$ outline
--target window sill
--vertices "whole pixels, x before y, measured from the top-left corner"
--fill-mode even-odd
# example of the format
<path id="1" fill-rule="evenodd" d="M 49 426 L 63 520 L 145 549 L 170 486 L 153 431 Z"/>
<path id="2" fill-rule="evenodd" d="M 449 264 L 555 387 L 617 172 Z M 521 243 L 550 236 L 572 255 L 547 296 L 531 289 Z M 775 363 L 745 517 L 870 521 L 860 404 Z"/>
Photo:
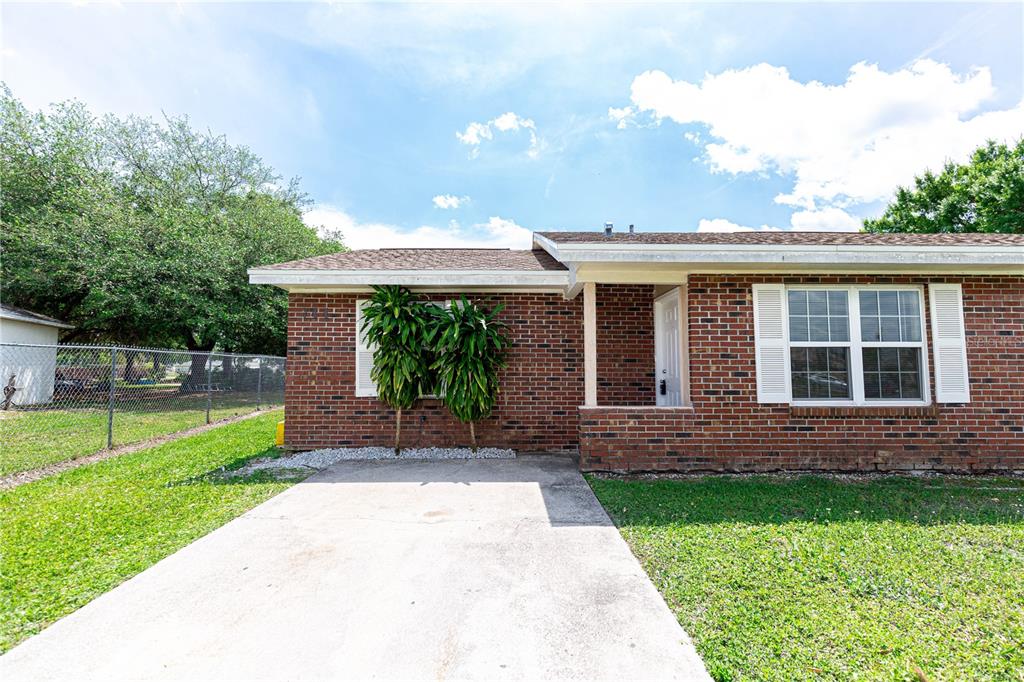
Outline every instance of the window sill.
<path id="1" fill-rule="evenodd" d="M 937 416 L 939 412 L 938 404 L 928 405 L 890 405 L 886 406 L 842 405 L 821 406 L 801 405 L 790 405 L 790 415 L 796 417 L 924 417 Z"/>

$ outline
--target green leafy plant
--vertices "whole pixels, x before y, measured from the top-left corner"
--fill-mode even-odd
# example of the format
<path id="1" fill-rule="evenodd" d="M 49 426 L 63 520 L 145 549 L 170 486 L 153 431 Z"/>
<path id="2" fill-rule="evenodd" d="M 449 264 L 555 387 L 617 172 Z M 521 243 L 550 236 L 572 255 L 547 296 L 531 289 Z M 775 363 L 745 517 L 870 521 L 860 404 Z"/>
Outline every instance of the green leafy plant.
<path id="1" fill-rule="evenodd" d="M 430 394 L 434 389 L 431 370 L 433 358 L 432 344 L 436 306 L 428 305 L 407 289 L 397 286 L 375 286 L 373 295 L 363 307 L 361 329 L 368 343 L 374 347 L 373 364 L 370 375 L 376 385 L 378 398 L 396 411 L 396 419 L 394 448 L 397 456 L 400 446 L 402 411 L 413 407 L 422 396 Z"/>
<path id="2" fill-rule="evenodd" d="M 969 162 L 964 164 L 947 162 L 939 174 L 928 171 L 915 178 L 913 187 L 899 187 L 894 199 L 879 218 L 865 220 L 865 229 L 870 232 L 959 233 L 1024 233 L 1024 137 L 1014 145 L 998 144 L 991 141 L 974 152 Z"/>
<path id="3" fill-rule="evenodd" d="M 437 385 L 441 399 L 449 410 L 460 422 L 469 423 L 472 449 L 476 452 L 475 422 L 490 415 L 497 401 L 499 392 L 498 372 L 506 365 L 506 353 L 510 344 L 504 324 L 497 319 L 503 305 L 488 312 L 463 297 L 448 308 L 435 314 L 433 339 L 436 358 L 431 366 L 437 375 Z"/>

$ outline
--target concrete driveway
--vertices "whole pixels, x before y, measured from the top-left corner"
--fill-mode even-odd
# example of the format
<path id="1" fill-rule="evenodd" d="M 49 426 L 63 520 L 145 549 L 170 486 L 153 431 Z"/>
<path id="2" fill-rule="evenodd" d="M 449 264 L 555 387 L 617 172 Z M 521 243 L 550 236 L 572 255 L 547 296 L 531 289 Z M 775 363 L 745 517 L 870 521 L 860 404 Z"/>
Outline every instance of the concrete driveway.
<path id="1" fill-rule="evenodd" d="M 517 460 L 341 463 L 299 484 L 180 551 L 60 621 L 0 658 L 0 680 L 217 679 L 221 680 L 314 679 L 710 679 L 688 639 L 570 460 L 554 457 L 522 457 Z"/>

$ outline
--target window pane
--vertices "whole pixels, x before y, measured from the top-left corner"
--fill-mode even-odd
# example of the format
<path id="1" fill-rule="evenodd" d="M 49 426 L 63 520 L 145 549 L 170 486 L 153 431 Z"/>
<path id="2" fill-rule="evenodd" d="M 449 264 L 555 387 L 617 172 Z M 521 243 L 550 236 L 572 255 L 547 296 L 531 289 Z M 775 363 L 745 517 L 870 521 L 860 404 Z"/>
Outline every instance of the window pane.
<path id="1" fill-rule="evenodd" d="M 845 316 L 848 314 L 847 301 L 847 293 L 844 291 L 828 291 L 828 300 L 829 314 Z"/>
<path id="2" fill-rule="evenodd" d="M 881 337 L 881 341 L 885 342 L 887 341 L 900 342 L 900 330 L 899 317 L 880 317 Z"/>
<path id="3" fill-rule="evenodd" d="M 891 371 L 899 371 L 899 366 L 898 349 L 892 348 L 878 348 L 879 365 L 879 369 L 884 372 Z"/>
<path id="4" fill-rule="evenodd" d="M 800 373 L 794 372 L 792 376 L 792 394 L 794 399 L 805 399 L 810 398 L 808 384 L 808 374 L 804 372 Z"/>
<path id="5" fill-rule="evenodd" d="M 823 316 L 828 314 L 827 299 L 827 292 L 823 291 L 808 291 L 808 311 L 810 315 L 819 315 Z"/>
<path id="6" fill-rule="evenodd" d="M 876 317 L 862 317 L 861 322 L 862 341 L 875 342 L 880 341 L 879 319 Z"/>
<path id="7" fill-rule="evenodd" d="M 919 296 L 917 291 L 900 291 L 899 298 L 901 315 L 908 316 L 919 316 Z"/>
<path id="8" fill-rule="evenodd" d="M 860 307 L 860 311 L 862 315 L 866 315 L 877 316 L 878 312 L 878 308 L 877 291 L 859 291 Z"/>
<path id="9" fill-rule="evenodd" d="M 919 317 L 901 317 L 902 336 L 902 340 L 906 342 L 917 342 L 921 341 L 921 334 Z"/>
<path id="10" fill-rule="evenodd" d="M 843 316 L 841 317 L 829 317 L 830 335 L 830 340 L 834 342 L 842 342 L 849 341 L 848 321 L 848 317 Z"/>
<path id="11" fill-rule="evenodd" d="M 794 399 L 806 398 L 815 399 L 850 399 L 849 377 L 847 371 L 849 350 L 845 348 L 821 347 L 823 348 L 803 348 L 791 349 L 791 367 L 793 394 Z"/>
<path id="12" fill-rule="evenodd" d="M 811 398 L 829 398 L 829 374 L 816 372 L 808 374 L 809 384 L 809 393 Z"/>
<path id="13" fill-rule="evenodd" d="M 876 399 L 880 398 L 880 393 L 879 374 L 874 372 L 867 373 L 867 371 L 864 376 L 865 397 L 869 399 Z"/>
<path id="14" fill-rule="evenodd" d="M 809 322 L 808 341 L 829 341 L 829 323 L 827 317 L 809 317 Z"/>
<path id="15" fill-rule="evenodd" d="M 791 291 L 788 292 L 788 303 L 789 313 L 791 316 L 796 315 L 806 316 L 807 312 L 807 291 Z"/>
<path id="16" fill-rule="evenodd" d="M 921 350 L 917 348 L 863 348 L 865 398 L 870 399 L 895 400 L 920 400 L 923 395 L 921 384 Z"/>
<path id="17" fill-rule="evenodd" d="M 921 399 L 921 394 L 919 376 L 917 373 L 912 373 L 904 372 L 900 374 L 901 380 L 901 397 L 904 399 Z"/>
<path id="18" fill-rule="evenodd" d="M 808 326 L 806 317 L 790 317 L 790 341 L 808 341 Z"/>
<path id="19" fill-rule="evenodd" d="M 892 315 L 894 316 L 899 314 L 898 297 L 898 292 L 894 291 L 878 291 L 878 310 L 880 315 Z"/>

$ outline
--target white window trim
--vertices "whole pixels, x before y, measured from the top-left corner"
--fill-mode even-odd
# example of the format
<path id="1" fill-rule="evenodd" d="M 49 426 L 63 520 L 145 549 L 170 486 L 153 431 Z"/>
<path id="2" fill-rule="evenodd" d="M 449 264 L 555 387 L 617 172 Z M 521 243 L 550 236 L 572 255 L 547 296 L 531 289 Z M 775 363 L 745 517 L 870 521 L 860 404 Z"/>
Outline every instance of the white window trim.
<path id="1" fill-rule="evenodd" d="M 796 399 L 792 397 L 792 374 L 789 370 L 786 376 L 787 388 L 791 405 L 802 407 L 907 407 L 928 406 L 932 404 L 929 358 L 928 333 L 926 324 L 924 286 L 920 285 L 887 284 L 851 285 L 794 284 L 785 286 L 783 302 L 787 356 L 791 347 L 849 347 L 849 374 L 852 391 L 852 400 L 832 399 Z M 829 290 L 846 292 L 850 330 L 850 342 L 794 342 L 789 340 L 789 324 L 788 295 L 790 290 Z M 918 295 L 921 335 L 921 342 L 866 342 L 861 340 L 859 297 L 856 293 L 863 290 L 915 291 Z M 861 349 L 867 347 L 908 347 L 921 349 L 922 400 L 874 400 L 864 398 L 864 387 L 863 363 Z"/>
<path id="2" fill-rule="evenodd" d="M 361 319 L 360 308 L 367 303 L 369 299 L 357 299 L 355 304 L 356 306 L 356 325 L 354 342 L 355 352 L 355 364 L 354 395 L 357 397 L 369 397 L 376 398 L 378 394 L 375 387 L 373 390 L 365 388 L 360 388 L 359 382 L 360 370 L 362 369 L 360 359 L 361 355 L 360 350 L 364 348 L 372 352 L 373 350 L 372 346 L 368 344 L 364 347 L 361 342 Z M 447 299 L 443 301 L 427 301 L 427 303 L 432 303 L 448 309 L 451 305 L 453 300 Z M 439 399 L 439 396 L 434 394 L 420 396 L 421 399 Z"/>

